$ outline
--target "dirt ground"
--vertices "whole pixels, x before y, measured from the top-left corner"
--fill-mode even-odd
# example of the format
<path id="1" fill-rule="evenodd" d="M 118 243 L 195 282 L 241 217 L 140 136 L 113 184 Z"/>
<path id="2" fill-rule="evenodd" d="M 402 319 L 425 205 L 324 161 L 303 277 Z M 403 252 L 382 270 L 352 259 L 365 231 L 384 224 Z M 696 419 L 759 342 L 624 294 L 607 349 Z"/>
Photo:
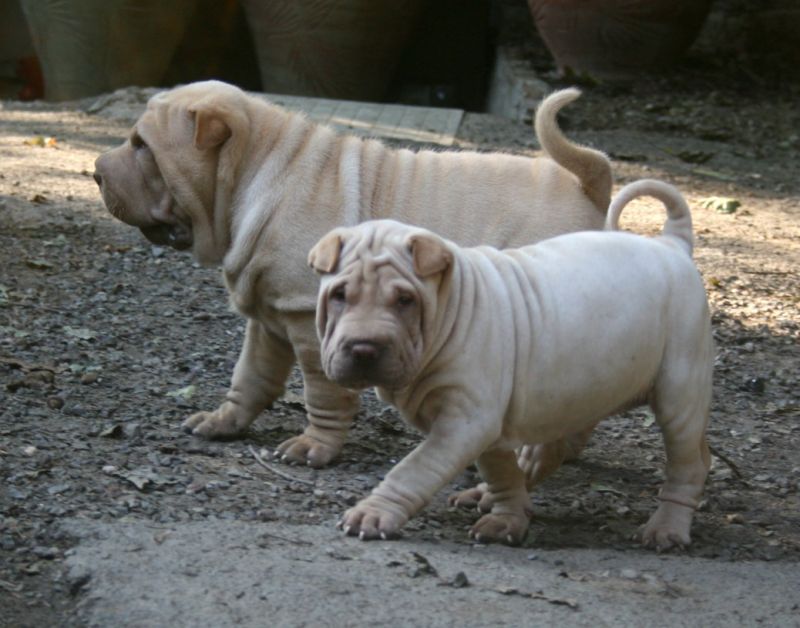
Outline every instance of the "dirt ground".
<path id="1" fill-rule="evenodd" d="M 333 524 L 345 508 L 367 492 L 419 439 L 389 410 L 368 395 L 341 457 L 330 468 L 317 471 L 272 463 L 280 476 L 257 464 L 251 451 L 269 450 L 304 427 L 300 380 L 295 373 L 286 396 L 260 418 L 245 439 L 228 442 L 206 442 L 180 432 L 179 425 L 190 412 L 216 407 L 225 390 L 242 341 L 243 321 L 229 310 L 219 271 L 196 266 L 189 255 L 154 246 L 106 213 L 91 175 L 96 155 L 122 141 L 131 122 L 86 111 L 88 102 L 62 106 L 5 102 L 0 105 L 0 472 L 0 624 L 11 626 L 73 625 L 83 583 L 66 578 L 61 565 L 74 541 L 59 523 L 65 517 L 100 521 L 143 520 L 164 524 L 207 519 Z M 800 109 L 800 87 L 700 64 L 672 75 L 626 87 L 590 86 L 562 120 L 567 134 L 611 154 L 617 187 L 640 176 L 656 176 L 677 184 L 691 202 L 697 238 L 696 260 L 708 288 L 718 355 L 709 439 L 714 456 L 705 499 L 695 519 L 690 555 L 722 561 L 760 560 L 794 562 L 800 561 L 800 428 L 798 398 L 800 267 Z M 663 448 L 651 415 L 640 409 L 606 421 L 579 460 L 566 466 L 534 494 L 535 518 L 524 548 L 613 548 L 632 553 L 644 552 L 629 538 L 651 512 L 662 474 Z M 467 114 L 459 135 L 460 146 L 533 154 L 537 148 L 529 127 L 483 115 Z M 465 545 L 473 513 L 448 509 L 444 493 L 406 527 L 405 538 L 446 539 Z M 626 210 L 625 227 L 643 233 L 657 233 L 664 216 L 657 204 L 641 203 Z M 457 486 L 472 485 L 476 474 L 467 472 Z"/>

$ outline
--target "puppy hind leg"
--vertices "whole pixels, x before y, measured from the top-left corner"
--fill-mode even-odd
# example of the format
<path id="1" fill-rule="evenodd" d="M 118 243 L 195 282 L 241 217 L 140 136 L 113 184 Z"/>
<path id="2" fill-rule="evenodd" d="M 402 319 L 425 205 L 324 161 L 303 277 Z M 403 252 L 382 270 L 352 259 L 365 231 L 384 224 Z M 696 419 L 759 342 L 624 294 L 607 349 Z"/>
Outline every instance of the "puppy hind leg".
<path id="1" fill-rule="evenodd" d="M 561 467 L 563 463 L 577 459 L 589 441 L 596 425 L 551 442 L 523 446 L 518 453 L 518 463 L 525 474 L 527 490 L 530 491 Z"/>
<path id="2" fill-rule="evenodd" d="M 243 347 L 233 372 L 230 388 L 226 394 L 226 399 L 217 410 L 210 412 L 199 412 L 189 417 L 183 424 L 184 430 L 206 438 L 230 438 L 245 432 L 261 411 L 268 406 L 283 393 L 284 385 L 294 361 L 294 355 L 290 344 L 265 328 L 263 324 L 253 319 L 248 319 Z"/>
<path id="3" fill-rule="evenodd" d="M 526 481 L 526 487 L 529 492 L 553 473 L 565 462 L 576 460 L 589 441 L 596 425 L 553 442 L 530 445 L 525 445 L 518 450 L 518 464 L 525 475 Z M 483 482 L 474 487 L 461 491 L 450 496 L 448 500 L 449 505 L 469 509 L 476 508 L 481 512 L 491 512 L 494 501 L 494 495 L 489 491 L 487 483 Z"/>
<path id="4" fill-rule="evenodd" d="M 450 506 L 468 509 L 473 509 L 477 508 L 478 512 L 486 513 L 491 511 L 494 502 L 494 498 L 488 489 L 488 483 L 482 482 L 471 488 L 463 490 L 453 494 L 448 497 L 448 503 Z"/>
<path id="5" fill-rule="evenodd" d="M 478 459 L 477 465 L 486 482 L 488 492 L 492 497 L 491 512 L 482 516 L 470 530 L 470 536 L 480 542 L 499 542 L 511 545 L 519 545 L 526 536 L 532 511 L 531 500 L 525 486 L 525 475 L 517 463 L 515 452 L 508 450 L 492 450 L 484 452 Z"/>
<path id="6" fill-rule="evenodd" d="M 711 365 L 704 373 L 687 367 L 680 376 L 681 382 L 664 382 L 657 384 L 652 405 L 658 423 L 662 431 L 666 452 L 666 479 L 659 493 L 659 506 L 639 533 L 643 545 L 661 550 L 687 546 L 691 543 L 690 530 L 693 514 L 701 499 L 704 485 L 710 466 L 710 455 L 706 440 L 711 392 Z"/>

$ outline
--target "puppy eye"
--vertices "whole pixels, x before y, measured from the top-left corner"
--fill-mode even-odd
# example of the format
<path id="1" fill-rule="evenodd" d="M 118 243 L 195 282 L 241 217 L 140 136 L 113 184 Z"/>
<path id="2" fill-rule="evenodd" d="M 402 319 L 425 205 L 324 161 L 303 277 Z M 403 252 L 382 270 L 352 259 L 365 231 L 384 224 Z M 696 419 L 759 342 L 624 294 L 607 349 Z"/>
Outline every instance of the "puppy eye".
<path id="1" fill-rule="evenodd" d="M 134 133 L 131 139 L 131 145 L 137 150 L 141 149 L 148 148 L 146 143 L 138 133 Z"/>
<path id="2" fill-rule="evenodd" d="M 345 302 L 346 298 L 345 286 L 339 286 L 331 291 L 330 296 L 330 300 L 338 302 Z"/>
<path id="3" fill-rule="evenodd" d="M 396 303 L 398 307 L 407 307 L 415 303 L 414 297 L 410 294 L 405 292 L 400 292 L 396 299 Z"/>

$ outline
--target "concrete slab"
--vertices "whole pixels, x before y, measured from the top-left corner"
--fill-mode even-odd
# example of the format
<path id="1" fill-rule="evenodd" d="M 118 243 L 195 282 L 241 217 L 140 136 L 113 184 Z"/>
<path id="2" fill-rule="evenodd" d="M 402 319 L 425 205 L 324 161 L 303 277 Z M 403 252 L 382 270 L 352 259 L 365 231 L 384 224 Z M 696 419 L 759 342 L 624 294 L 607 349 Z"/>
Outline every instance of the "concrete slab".
<path id="1" fill-rule="evenodd" d="M 311 119 L 332 126 L 342 132 L 358 135 L 407 140 L 451 146 L 464 114 L 464 110 L 361 102 L 290 96 L 277 94 L 261 94 L 253 93 L 288 109 L 302 111 L 308 114 Z"/>
<path id="2" fill-rule="evenodd" d="M 519 626 L 542 625 L 613 627 L 636 626 L 739 626 L 743 625 L 800 626 L 800 571 L 796 565 L 784 563 L 730 563 L 649 553 L 590 550 L 537 551 L 494 546 L 473 546 L 413 539 L 367 543 L 344 537 L 331 526 L 211 521 L 165 526 L 135 521 L 106 524 L 73 519 L 63 524 L 80 542 L 67 556 L 69 586 L 75 594 L 82 590 L 79 618 L 89 626 L 287 626 Z"/>

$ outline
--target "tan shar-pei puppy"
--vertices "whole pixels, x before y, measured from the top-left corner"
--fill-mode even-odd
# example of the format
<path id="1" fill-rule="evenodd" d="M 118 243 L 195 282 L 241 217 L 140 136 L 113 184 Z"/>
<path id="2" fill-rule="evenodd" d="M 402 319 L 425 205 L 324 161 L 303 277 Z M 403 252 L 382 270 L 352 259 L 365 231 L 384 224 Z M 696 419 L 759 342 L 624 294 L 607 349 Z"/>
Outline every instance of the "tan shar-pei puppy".
<path id="1" fill-rule="evenodd" d="M 661 549 L 690 544 L 690 523 L 701 496 L 710 461 L 705 438 L 712 386 L 713 348 L 708 307 L 703 283 L 691 259 L 693 237 L 688 206 L 675 188 L 659 181 L 642 180 L 625 187 L 610 205 L 606 231 L 563 235 L 525 248 L 500 251 L 490 247 L 462 248 L 426 230 L 389 220 L 370 221 L 355 227 L 334 229 L 312 249 L 308 262 L 323 275 L 318 302 L 317 322 L 324 373 L 343 386 L 356 389 L 375 385 L 380 398 L 396 406 L 407 421 L 427 435 L 423 443 L 391 470 L 370 495 L 346 512 L 340 524 L 347 533 L 366 539 L 390 537 L 470 463 L 476 460 L 492 502 L 491 510 L 475 523 L 470 534 L 479 541 L 521 542 L 527 532 L 531 507 L 525 471 L 519 466 L 515 450 L 524 444 L 549 443 L 592 428 L 598 421 L 621 410 L 644 403 L 651 405 L 666 446 L 666 480 L 660 491 L 658 508 L 640 532 L 643 544 Z M 669 215 L 661 235 L 652 239 L 617 231 L 620 211 L 633 197 L 650 194 L 665 203 Z"/>
<path id="2" fill-rule="evenodd" d="M 233 306 L 247 318 L 245 339 L 225 401 L 216 411 L 195 413 L 183 425 L 203 437 L 229 437 L 244 432 L 261 411 L 280 396 L 294 361 L 302 368 L 309 425 L 304 433 L 279 445 L 284 459 L 322 467 L 339 453 L 358 404 L 358 394 L 328 381 L 321 370 L 314 318 L 317 282 L 306 266 L 306 252 L 328 230 L 375 218 L 392 218 L 433 229 L 464 245 L 487 243 L 502 247 L 519 245 L 566 232 L 602 228 L 611 190 L 610 163 L 602 153 L 568 142 L 556 125 L 556 112 L 580 94 L 575 89 L 560 91 L 544 100 L 536 114 L 536 134 L 547 156 L 538 159 L 494 153 L 392 149 L 378 141 L 337 135 L 333 130 L 226 84 L 212 81 L 186 85 L 153 97 L 124 144 L 98 157 L 95 174 L 108 210 L 121 221 L 139 228 L 151 242 L 191 251 L 202 264 L 221 264 Z"/>

